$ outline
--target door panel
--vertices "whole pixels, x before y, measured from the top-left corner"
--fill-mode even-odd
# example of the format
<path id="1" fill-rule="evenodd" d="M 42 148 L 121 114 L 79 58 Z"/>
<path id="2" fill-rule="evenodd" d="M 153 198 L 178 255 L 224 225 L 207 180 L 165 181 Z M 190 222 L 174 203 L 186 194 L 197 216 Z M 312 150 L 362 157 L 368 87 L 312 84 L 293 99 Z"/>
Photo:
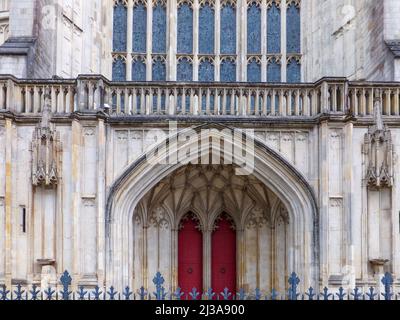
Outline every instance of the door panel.
<path id="1" fill-rule="evenodd" d="M 203 288 L 203 272 L 202 268 L 203 258 L 203 241 L 202 232 L 197 228 L 198 224 L 196 220 L 191 218 L 184 218 L 181 223 L 178 235 L 178 285 L 186 295 L 187 294 L 192 291 L 193 288 L 197 288 L 201 292 Z M 191 299 L 189 295 L 187 299 Z M 182 297 L 186 299 L 186 296 Z"/>
<path id="2" fill-rule="evenodd" d="M 236 231 L 234 230 L 233 223 L 229 217 L 225 214 L 220 217 L 216 223 L 216 228 L 212 235 L 212 287 L 214 292 L 219 295 L 227 287 L 233 296 L 236 291 Z"/>

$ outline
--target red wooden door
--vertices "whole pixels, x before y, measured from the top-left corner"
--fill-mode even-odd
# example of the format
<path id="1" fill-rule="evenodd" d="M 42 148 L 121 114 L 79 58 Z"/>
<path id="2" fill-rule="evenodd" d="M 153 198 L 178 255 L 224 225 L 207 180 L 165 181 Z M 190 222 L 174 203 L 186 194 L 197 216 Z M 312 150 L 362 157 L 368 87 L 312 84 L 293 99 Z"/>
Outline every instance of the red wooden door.
<path id="1" fill-rule="evenodd" d="M 203 286 L 203 272 L 202 268 L 203 254 L 203 243 L 202 232 L 197 228 L 198 224 L 191 214 L 189 216 L 183 219 L 181 223 L 178 235 L 178 284 L 184 293 L 188 295 L 188 299 L 191 299 L 188 293 L 192 291 L 193 288 L 197 288 L 198 291 L 202 292 Z"/>
<path id="2" fill-rule="evenodd" d="M 212 285 L 213 291 L 220 296 L 220 300 L 222 298 L 220 294 L 227 287 L 233 296 L 236 291 L 236 232 L 233 226 L 233 223 L 227 215 L 223 214 L 216 222 L 216 228 L 212 235 Z"/>

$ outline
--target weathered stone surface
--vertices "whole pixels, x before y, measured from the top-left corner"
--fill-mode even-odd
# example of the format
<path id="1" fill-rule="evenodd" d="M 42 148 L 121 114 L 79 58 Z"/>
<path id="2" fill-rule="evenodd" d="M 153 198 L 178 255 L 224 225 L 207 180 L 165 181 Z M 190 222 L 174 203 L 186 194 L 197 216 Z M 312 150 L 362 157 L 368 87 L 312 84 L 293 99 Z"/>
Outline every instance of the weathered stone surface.
<path id="1" fill-rule="evenodd" d="M 286 23 L 282 23 L 281 55 L 267 56 L 266 26 L 267 9 L 271 1 L 252 1 L 261 8 L 261 39 L 260 54 L 247 55 L 247 1 L 235 1 L 237 13 L 236 56 L 221 57 L 221 33 L 215 33 L 214 54 L 199 56 L 198 24 L 199 8 L 204 1 L 189 1 L 193 7 L 193 52 L 177 57 L 177 6 L 181 1 L 166 1 L 168 38 L 165 52 L 152 56 L 152 32 L 146 32 L 146 50 L 131 56 L 132 39 L 127 39 L 128 51 L 113 55 L 126 63 L 126 79 L 131 80 L 131 62 L 138 58 L 146 64 L 140 77 L 151 81 L 153 61 L 165 62 L 165 80 L 176 80 L 178 57 L 190 61 L 195 82 L 204 61 L 216 63 L 205 79 L 220 79 L 223 60 L 235 61 L 236 80 L 247 81 L 248 61 L 261 62 L 261 72 L 255 79 L 266 80 L 267 62 L 271 59 L 280 63 L 277 76 L 286 79 L 285 64 L 301 62 L 302 81 L 313 82 L 325 76 L 346 78 L 324 79 L 313 84 L 195 83 L 113 83 L 108 81 L 112 72 L 112 1 L 0 0 L 0 43 L 9 38 L 0 48 L 0 74 L 10 74 L 18 78 L 37 78 L 31 81 L 0 76 L 0 284 L 23 283 L 52 284 L 64 270 L 70 271 L 75 285 L 111 284 L 119 288 L 129 284 L 135 290 L 142 286 L 150 286 L 155 271 L 162 271 L 168 287 L 178 286 L 177 245 L 180 220 L 189 210 L 197 215 L 204 237 L 203 282 L 205 288 L 211 286 L 211 236 L 215 220 L 223 210 L 233 218 L 237 235 L 237 284 L 249 290 L 256 288 L 285 290 L 286 278 L 292 270 L 300 274 L 302 288 L 321 285 L 369 288 L 386 270 L 400 277 L 400 234 L 399 227 L 400 195 L 398 155 L 400 151 L 400 89 L 398 83 L 374 84 L 356 82 L 360 80 L 394 81 L 400 79 L 400 59 L 396 58 L 400 36 L 400 3 L 396 0 L 290 1 L 295 6 L 301 5 L 301 53 L 286 53 Z M 170 119 L 178 122 L 178 132 L 207 130 L 205 139 L 217 139 L 221 130 L 255 129 L 255 171 L 248 177 L 238 177 L 232 171 L 234 165 L 151 165 L 145 159 L 165 161 L 169 156 L 149 133 L 153 128 L 167 133 Z M 187 150 L 194 146 L 194 141 L 175 141 L 172 134 L 169 146 Z M 133 0 L 119 0 L 128 6 L 128 34 L 132 35 Z M 55 178 L 39 183 L 34 178 L 43 166 L 51 168 L 43 173 Z M 289 1 L 280 0 L 283 20 Z M 42 136 L 40 127 L 50 128 L 54 135 Z M 227 1 L 206 1 L 215 4 L 216 13 Z M 104 75 L 75 78 L 83 73 Z M 215 29 L 221 23 L 219 15 L 215 15 Z M 159 153 L 147 153 L 158 145 Z M 212 148 L 207 155 L 220 156 Z M 145 1 L 148 8 L 153 1 Z"/>

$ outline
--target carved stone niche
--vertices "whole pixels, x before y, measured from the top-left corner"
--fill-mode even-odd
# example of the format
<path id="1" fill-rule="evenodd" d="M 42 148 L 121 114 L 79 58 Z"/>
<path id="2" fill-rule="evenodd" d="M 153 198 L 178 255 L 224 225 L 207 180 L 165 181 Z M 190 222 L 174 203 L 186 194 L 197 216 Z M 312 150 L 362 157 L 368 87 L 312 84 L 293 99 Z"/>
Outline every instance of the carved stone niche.
<path id="1" fill-rule="evenodd" d="M 44 104 L 41 123 L 35 128 L 31 145 L 32 157 L 32 183 L 34 186 L 51 187 L 55 187 L 58 183 L 60 178 L 58 169 L 61 155 L 61 145 L 59 133 L 54 128 L 52 124 L 50 124 L 51 112 L 51 97 L 49 88 L 45 88 Z"/>
<path id="2" fill-rule="evenodd" d="M 366 163 L 367 165 L 365 179 L 367 186 L 372 189 L 379 189 L 385 187 L 392 187 L 393 183 L 393 147 L 391 133 L 387 126 L 383 124 L 381 109 L 381 105 L 382 103 L 379 90 L 375 91 L 374 110 L 375 125 L 370 127 L 364 139 L 363 152 L 366 157 Z"/>

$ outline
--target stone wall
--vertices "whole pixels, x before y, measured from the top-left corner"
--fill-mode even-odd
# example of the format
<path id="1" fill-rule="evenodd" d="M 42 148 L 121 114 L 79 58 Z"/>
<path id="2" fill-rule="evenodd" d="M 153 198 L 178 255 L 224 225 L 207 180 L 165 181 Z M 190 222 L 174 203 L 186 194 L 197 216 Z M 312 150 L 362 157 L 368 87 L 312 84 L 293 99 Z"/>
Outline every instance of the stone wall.
<path id="1" fill-rule="evenodd" d="M 16 65 L 12 60 L 19 60 L 18 55 L 21 55 L 21 45 L 13 44 L 29 39 L 28 43 L 24 43 L 22 54 L 26 57 L 25 66 L 10 73 L 25 78 L 50 78 L 55 75 L 66 78 L 70 78 L 85 73 L 96 73 L 110 77 L 111 64 L 110 59 L 111 49 L 110 49 L 108 29 L 107 3 L 101 0 L 91 1 L 73 1 L 67 0 L 60 2 L 53 0 L 26 0 L 12 2 L 10 8 L 10 25 L 9 30 L 10 42 L 6 49 L 1 50 L 1 62 L 0 73 L 5 73 Z M 30 49 L 30 53 L 25 52 Z"/>
<path id="2" fill-rule="evenodd" d="M 37 187 L 32 187 L 30 167 L 31 159 L 30 143 L 35 124 L 17 123 L 10 119 L 1 118 L 0 123 L 0 229 L 7 230 L 0 239 L 0 251 L 6 253 L 0 256 L 0 282 L 16 281 L 41 282 L 41 260 L 45 260 L 54 253 L 56 273 L 60 273 L 65 269 L 69 269 L 77 283 L 89 285 L 103 281 L 104 277 L 106 256 L 113 253 L 105 253 L 105 236 L 104 231 L 106 198 L 109 189 L 124 169 L 134 162 L 151 144 L 145 137 L 145 132 L 151 127 L 133 125 L 117 126 L 104 125 L 103 120 L 73 120 L 67 123 L 58 123 L 56 127 L 62 142 L 61 179 L 56 191 L 42 191 Z M 279 153 L 299 170 L 313 187 L 317 195 L 320 208 L 320 273 L 323 283 L 330 286 L 343 285 L 366 287 L 374 281 L 374 271 L 369 260 L 379 258 L 373 248 L 375 243 L 380 243 L 381 249 L 378 253 L 390 261 L 385 270 L 400 274 L 398 218 L 399 205 L 396 199 L 400 189 L 396 181 L 390 192 L 377 197 L 369 192 L 364 184 L 365 160 L 362 156 L 362 147 L 367 126 L 342 123 L 323 122 L 315 126 L 282 127 L 278 129 L 262 128 L 256 129 L 256 137 Z M 381 227 L 372 228 L 368 221 L 379 211 L 383 218 Z M 396 138 L 400 131 L 394 126 L 392 130 L 395 155 L 400 152 Z M 27 215 L 27 227 L 23 233 L 21 215 L 25 207 Z M 55 220 L 51 229 L 43 222 Z M 54 218 L 48 216 L 48 212 L 54 212 Z M 400 174 L 395 168 L 395 177 Z M 370 205 L 378 206 L 375 210 Z"/>
<path id="3" fill-rule="evenodd" d="M 325 76 L 342 76 L 359 80 L 394 80 L 393 68 L 393 56 L 384 43 L 384 33 L 385 21 L 390 21 L 384 16 L 391 16 L 384 7 L 383 1 L 368 0 L 362 1 L 355 0 L 349 1 L 342 0 L 338 1 L 322 1 L 312 0 L 303 2 L 303 34 L 303 52 L 304 58 L 303 69 L 305 81 L 313 81 Z"/>
<path id="4" fill-rule="evenodd" d="M 307 82 L 314 81 L 325 76 L 337 76 L 360 80 L 394 80 L 396 74 L 392 54 L 385 44 L 384 40 L 396 40 L 396 13 L 398 9 L 395 1 L 381 0 L 323 1 L 311 0 L 303 2 L 301 6 L 302 22 L 302 79 Z M 113 1 L 65 1 L 56 5 L 53 0 L 23 0 L 11 5 L 10 12 L 11 21 L 10 28 L 10 36 L 33 36 L 37 38 L 36 56 L 31 62 L 35 70 L 24 75 L 43 77 L 50 77 L 54 75 L 65 77 L 72 77 L 84 73 L 100 73 L 111 79 L 112 57 L 112 14 Z M 55 28 L 49 30 L 48 25 L 53 20 L 48 10 L 53 10 L 57 20 Z M 175 74 L 176 63 L 171 60 L 168 69 L 171 74 Z M 246 72 L 243 71 L 238 79 L 246 79 Z M 240 44 L 241 38 L 238 38 L 238 48 L 246 47 Z M 169 23 L 176 23 L 176 19 L 171 19 Z M 169 51 L 173 53 L 175 49 L 171 47 Z M 172 27 L 171 32 L 177 31 Z M 173 80 L 172 75 L 168 80 Z M 169 44 L 174 45 L 173 41 Z"/>

